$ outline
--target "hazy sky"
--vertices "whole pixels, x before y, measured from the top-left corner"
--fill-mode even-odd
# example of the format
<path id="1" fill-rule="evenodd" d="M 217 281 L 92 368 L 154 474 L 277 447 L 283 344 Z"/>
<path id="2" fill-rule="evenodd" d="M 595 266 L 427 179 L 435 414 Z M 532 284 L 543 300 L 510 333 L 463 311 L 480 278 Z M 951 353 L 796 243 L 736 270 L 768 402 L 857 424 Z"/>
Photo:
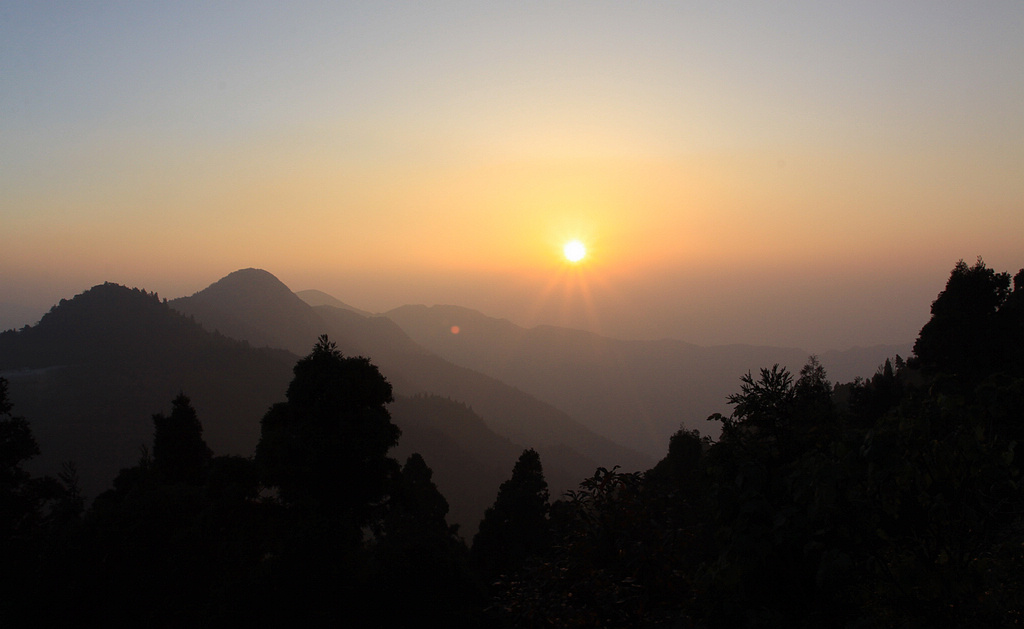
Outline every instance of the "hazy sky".
<path id="1" fill-rule="evenodd" d="M 913 340 L 956 260 L 983 257 L 991 268 L 1015 272 L 1024 260 L 1024 2 L 451 2 L 372 3 L 136 2 L 3 2 L 0 10 L 0 301 L 44 308 L 104 280 L 139 286 L 168 297 L 191 294 L 237 268 L 264 267 L 295 290 L 318 288 L 366 310 L 381 311 L 406 303 L 457 303 L 528 325 L 541 322 L 581 325 L 618 337 L 676 337 L 702 344 L 741 342 L 795 345 L 814 350 Z M 575 236 L 591 251 L 581 265 L 569 266 L 561 256 L 562 243 Z"/>

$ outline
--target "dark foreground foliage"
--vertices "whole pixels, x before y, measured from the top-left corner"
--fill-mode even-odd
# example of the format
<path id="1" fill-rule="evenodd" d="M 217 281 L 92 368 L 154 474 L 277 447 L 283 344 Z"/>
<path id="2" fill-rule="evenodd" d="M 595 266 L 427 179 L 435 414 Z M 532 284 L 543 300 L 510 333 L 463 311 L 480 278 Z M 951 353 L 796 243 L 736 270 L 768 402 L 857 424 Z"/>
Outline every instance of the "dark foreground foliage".
<path id="1" fill-rule="evenodd" d="M 690 430 L 672 436 L 665 459 L 643 474 L 604 467 L 551 503 L 538 451 L 525 450 L 482 521 L 471 551 L 446 520 L 449 504 L 437 490 L 427 461 L 415 453 L 402 464 L 387 455 L 400 436 L 387 411 L 391 387 L 368 359 L 343 357 L 325 337 L 297 364 L 285 398 L 264 415 L 260 443 L 253 458 L 214 456 L 203 441 L 201 420 L 184 393 L 173 400 L 170 415 L 155 414 L 153 446 L 85 510 L 71 464 L 56 478 L 34 478 L 23 465 L 39 452 L 28 422 L 12 413 L 5 380 L 0 379 L 0 618 L 5 626 L 283 626 L 694 627 L 1000 627 L 1024 625 L 1024 509 L 1020 449 L 1024 432 L 1024 274 L 997 273 L 981 264 L 957 263 L 916 343 L 914 357 L 888 359 L 871 378 L 834 386 L 814 357 L 797 374 L 777 364 L 742 376 L 729 413 L 710 416 L 722 429 L 716 442 Z"/>
<path id="2" fill-rule="evenodd" d="M 993 272 L 979 261 L 974 267 L 959 263 L 932 308 L 932 319 L 921 331 L 914 358 L 887 360 L 872 378 L 834 386 L 813 356 L 797 375 L 778 365 L 743 375 L 729 415 L 712 415 L 723 431 L 716 443 L 684 430 L 672 437 L 668 456 L 644 475 L 602 469 L 551 507 L 551 546 L 494 584 L 495 605 L 514 625 L 528 627 L 938 627 L 999 627 L 1024 625 L 1024 499 L 1019 452 L 1024 423 L 1024 273 L 1017 274 L 1011 291 L 1008 275 Z"/>

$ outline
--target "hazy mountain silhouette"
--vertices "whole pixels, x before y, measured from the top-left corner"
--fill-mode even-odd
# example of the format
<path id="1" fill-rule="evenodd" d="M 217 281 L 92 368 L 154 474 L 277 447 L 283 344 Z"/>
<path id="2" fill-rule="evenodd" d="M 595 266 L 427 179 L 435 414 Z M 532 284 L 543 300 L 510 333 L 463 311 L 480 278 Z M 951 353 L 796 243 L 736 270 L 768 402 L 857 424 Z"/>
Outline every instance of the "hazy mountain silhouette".
<path id="1" fill-rule="evenodd" d="M 324 292 L 317 290 L 310 289 L 294 292 L 297 296 L 309 305 L 313 307 L 322 306 L 329 306 L 352 311 L 364 316 L 373 316 L 373 313 L 351 306 Z"/>
<path id="2" fill-rule="evenodd" d="M 255 346 L 265 346 L 287 349 L 301 356 L 309 352 L 319 335 L 323 333 L 321 320 L 311 309 L 272 274 L 264 270 L 249 268 L 234 272 L 191 296 L 170 300 L 170 306 L 181 313 L 195 317 L 207 330 L 218 331 L 227 336 L 246 341 Z"/>
<path id="3" fill-rule="evenodd" d="M 624 469 L 647 469 L 657 459 L 641 455 L 593 432 L 562 411 L 492 377 L 446 361 L 413 341 L 396 323 L 384 316 L 364 316 L 354 311 L 325 305 L 312 309 L 269 272 L 252 269 L 234 272 L 193 296 L 169 301 L 171 306 L 193 316 L 206 327 L 241 340 L 288 349 L 300 356 L 308 351 L 319 334 L 327 333 L 344 354 L 368 356 L 394 386 L 396 394 L 407 396 L 426 393 L 447 397 L 468 404 L 494 432 L 523 446 L 537 448 L 551 472 L 551 485 L 556 492 L 569 488 L 601 466 L 621 465 Z"/>
<path id="4" fill-rule="evenodd" d="M 283 400 L 298 355 L 281 349 L 253 348 L 248 343 L 208 331 L 147 292 L 104 283 L 54 307 L 36 326 L 0 334 L 0 374 L 9 379 L 11 396 L 18 414 L 28 418 L 43 453 L 30 466 L 41 473 L 57 473 L 63 461 L 76 461 L 83 491 L 91 497 L 107 489 L 119 470 L 137 463 L 142 446 L 152 443 L 154 413 L 166 412 L 179 390 L 188 393 L 204 427 L 204 437 L 216 454 L 252 455 L 260 433 L 259 420 L 272 404 Z M 410 398 L 399 396 L 394 404 L 395 421 L 404 431 L 395 455 L 401 458 L 419 451 L 436 471 L 436 482 L 451 504 L 451 520 L 470 536 L 523 447 L 495 434 L 472 410 L 459 402 L 425 396 Z M 386 341 L 403 350 L 428 354 L 385 317 L 367 320 L 356 313 L 329 308 L 337 320 L 352 316 L 363 323 L 349 335 L 360 342 L 351 353 L 360 353 Z M 581 468 L 575 455 L 571 471 L 552 457 L 552 475 L 566 489 L 591 472 L 592 460 Z M 232 279 L 256 282 L 264 298 L 277 290 L 265 275 L 245 273 Z M 287 311 L 288 296 L 281 293 L 282 299 L 264 304 L 277 314 Z M 225 292 L 246 303 L 257 302 L 228 285 Z"/>
<path id="5" fill-rule="evenodd" d="M 396 388 L 395 421 L 404 431 L 395 456 L 419 451 L 435 470 L 437 484 L 452 506 L 451 518 L 469 535 L 524 446 L 538 449 L 554 496 L 592 474 L 597 466 L 646 469 L 665 452 L 668 435 L 687 419 L 706 432 L 703 417 L 722 408 L 740 373 L 779 360 L 779 349 L 737 346 L 704 348 L 679 342 L 646 343 L 618 341 L 579 331 L 545 327 L 529 330 L 462 308 L 403 307 L 385 316 L 365 316 L 356 310 L 329 305 L 310 307 L 269 272 L 248 268 L 229 275 L 193 296 L 162 303 L 153 294 L 112 284 L 99 285 L 54 307 L 37 325 L 0 334 L 0 372 L 11 381 L 11 395 L 19 414 L 29 419 L 44 453 L 32 467 L 53 474 L 64 460 L 77 461 L 84 491 L 91 496 L 107 488 L 118 469 L 137 463 L 141 445 L 151 443 L 153 413 L 165 412 L 179 390 L 190 396 L 204 426 L 207 441 L 216 454 L 251 455 L 259 436 L 259 419 L 271 404 L 282 400 L 295 363 L 325 331 L 346 354 L 369 356 Z M 612 440 L 650 446 L 646 457 Z M 795 366 L 807 357 L 798 350 L 785 350 Z M 583 421 L 613 437 L 608 439 L 581 425 Z M 693 401 L 705 400 L 710 411 L 700 410 Z"/>
<path id="6" fill-rule="evenodd" d="M 107 488 L 119 469 L 137 463 L 142 445 L 151 443 L 153 431 L 152 414 L 167 411 L 177 392 L 187 391 L 204 424 L 207 443 L 219 454 L 251 455 L 259 437 L 259 419 L 269 406 L 283 397 L 296 356 L 280 349 L 255 349 L 242 342 L 207 332 L 200 325 L 160 302 L 155 295 L 113 284 L 98 285 L 69 300 L 62 300 L 34 326 L 0 334 L 0 372 L 10 380 L 10 393 L 18 413 L 28 419 L 43 451 L 33 466 L 49 474 L 59 470 L 61 461 L 76 461 L 84 491 L 91 496 Z"/>
<path id="7" fill-rule="evenodd" d="M 527 329 L 467 308 L 452 306 L 404 306 L 385 313 L 418 343 L 447 360 L 495 377 L 561 409 L 596 432 L 615 441 L 654 456 L 663 456 L 670 435 L 683 426 L 707 432 L 706 416 L 726 409 L 726 396 L 733 392 L 740 377 L 748 371 L 779 362 L 797 372 L 809 356 L 801 349 L 736 345 L 704 347 L 676 340 L 630 341 L 611 339 L 583 331 L 547 326 Z M 851 370 L 857 375 L 871 376 L 884 359 L 902 349 L 905 356 L 909 351 L 909 343 L 905 348 L 881 347 L 845 352 L 830 352 L 821 357 L 833 380 L 852 379 Z"/>
<path id="8" fill-rule="evenodd" d="M 453 364 L 428 351 L 413 341 L 392 321 L 385 317 L 362 318 L 351 312 L 323 306 L 316 309 L 323 317 L 332 336 L 339 338 L 339 347 L 345 347 L 344 342 L 350 342 L 357 352 L 370 356 L 385 374 L 394 374 L 392 382 L 398 392 L 405 394 L 431 393 L 467 403 L 480 415 L 495 432 L 520 444 L 538 449 L 552 471 L 549 481 L 557 491 L 574 486 L 579 479 L 591 474 L 597 466 L 621 465 L 624 469 L 639 470 L 648 468 L 656 459 L 643 456 L 596 434 L 568 416 L 565 412 L 499 380 L 471 369 Z M 557 459 L 548 452 L 561 452 L 564 456 Z M 565 466 L 567 476 L 554 470 Z M 568 485 L 560 484 L 561 479 L 568 481 Z"/>

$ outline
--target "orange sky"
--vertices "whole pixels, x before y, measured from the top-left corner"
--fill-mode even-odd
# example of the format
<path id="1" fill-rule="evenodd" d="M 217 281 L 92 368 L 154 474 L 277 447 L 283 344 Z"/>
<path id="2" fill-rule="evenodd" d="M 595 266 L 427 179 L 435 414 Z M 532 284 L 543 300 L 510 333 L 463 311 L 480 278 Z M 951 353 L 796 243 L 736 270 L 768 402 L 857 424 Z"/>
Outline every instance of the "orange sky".
<path id="1" fill-rule="evenodd" d="M 626 5 L 611 3 L 408 3 L 381 8 L 336 4 L 140 7 L 101 3 L 60 9 L 34 3 L 5 8 L 0 24 L 0 266 L 0 301 L 42 308 L 104 280 L 144 287 L 170 297 L 193 293 L 238 267 L 265 267 L 295 290 L 318 288 L 366 310 L 380 311 L 406 303 L 458 303 L 529 325 L 543 322 L 583 326 L 622 338 L 671 336 L 703 344 L 741 342 L 796 345 L 816 351 L 859 344 L 911 341 L 956 260 L 982 256 L 994 269 L 1015 271 L 1024 265 L 1024 74 L 1024 4 L 1009 1 L 977 3 L 738 4 Z M 569 237 L 584 240 L 591 254 L 577 270 L 565 270 L 560 248 Z"/>

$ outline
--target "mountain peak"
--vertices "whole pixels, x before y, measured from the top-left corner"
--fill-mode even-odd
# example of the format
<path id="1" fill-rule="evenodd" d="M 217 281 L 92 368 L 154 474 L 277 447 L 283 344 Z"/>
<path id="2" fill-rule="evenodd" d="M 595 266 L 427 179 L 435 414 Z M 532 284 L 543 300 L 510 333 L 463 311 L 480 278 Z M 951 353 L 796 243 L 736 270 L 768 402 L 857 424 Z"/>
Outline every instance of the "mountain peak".
<path id="1" fill-rule="evenodd" d="M 323 331 L 323 323 L 319 316 L 274 275 L 262 269 L 249 268 L 235 271 L 191 296 L 173 300 L 170 304 L 174 309 L 193 317 L 209 330 L 217 330 L 230 337 L 247 341 L 256 346 L 267 346 L 287 349 L 301 355 L 305 354 Z"/>
<path id="2" fill-rule="evenodd" d="M 204 289 L 196 293 L 191 297 L 196 297 L 200 295 L 215 295 L 223 297 L 229 296 L 236 297 L 246 296 L 250 299 L 260 296 L 267 298 L 280 298 L 283 294 L 292 295 L 291 290 L 275 276 L 269 272 L 262 269 L 246 268 L 231 273 Z"/>
<path id="3" fill-rule="evenodd" d="M 166 356 L 190 342 L 191 338 L 201 332 L 201 328 L 172 310 L 153 293 L 112 283 L 105 283 L 91 288 L 70 299 L 63 299 L 41 318 L 37 325 L 6 336 L 0 347 L 5 363 L 21 362 L 21 366 L 40 366 L 87 362 L 95 356 L 107 356 L 123 362 L 136 362 L 143 359 L 145 354 Z M 34 347 L 30 355 L 22 353 L 22 348 Z"/>
<path id="4" fill-rule="evenodd" d="M 63 325 L 70 321 L 78 323 L 85 321 L 96 321 L 113 322 L 133 320 L 143 312 L 152 312 L 164 309 L 157 295 L 138 288 L 129 288 L 119 284 L 107 282 L 86 290 L 69 300 L 63 299 L 42 317 L 37 327 L 47 327 Z"/>

